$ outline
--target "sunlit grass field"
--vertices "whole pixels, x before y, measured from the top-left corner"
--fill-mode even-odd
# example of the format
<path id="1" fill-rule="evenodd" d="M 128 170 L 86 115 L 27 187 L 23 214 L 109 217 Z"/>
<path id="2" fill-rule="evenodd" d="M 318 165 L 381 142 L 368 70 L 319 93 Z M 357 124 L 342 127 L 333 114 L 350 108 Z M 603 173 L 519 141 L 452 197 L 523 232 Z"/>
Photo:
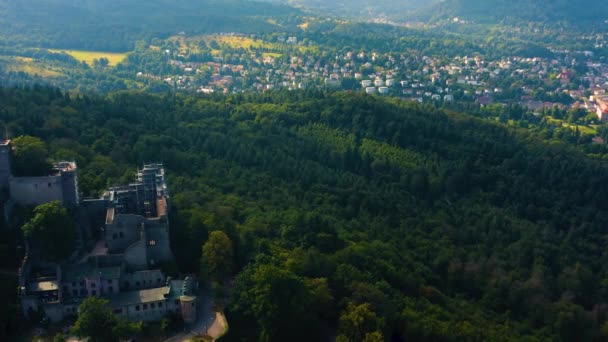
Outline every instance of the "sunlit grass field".
<path id="1" fill-rule="evenodd" d="M 44 78 L 50 78 L 64 75 L 60 72 L 52 69 L 42 64 L 37 60 L 30 58 L 24 57 L 2 56 L 0 59 L 4 60 L 8 62 L 7 70 L 15 72 L 24 72 L 30 75 L 37 75 Z"/>
<path id="2" fill-rule="evenodd" d="M 72 50 L 50 50 L 50 51 L 59 53 L 62 52 L 70 55 L 76 59 L 89 65 L 93 65 L 94 59 L 107 58 L 110 66 L 114 66 L 123 61 L 127 57 L 127 53 L 118 53 L 106 52 L 94 51 Z"/>
<path id="3" fill-rule="evenodd" d="M 557 119 L 550 116 L 547 116 L 547 122 L 555 125 L 560 126 L 566 127 L 571 129 L 574 130 L 578 127 L 579 132 L 584 135 L 595 135 L 597 134 L 597 130 L 593 127 L 581 125 L 570 124 L 566 122 L 563 120 Z"/>
<path id="4" fill-rule="evenodd" d="M 225 44 L 233 48 L 242 48 L 247 49 L 265 47 L 270 48 L 274 47 L 274 44 L 266 43 L 260 39 L 256 40 L 246 37 L 230 36 L 226 36 L 214 35 L 212 36 L 207 36 L 207 41 L 215 40 L 221 44 Z"/>

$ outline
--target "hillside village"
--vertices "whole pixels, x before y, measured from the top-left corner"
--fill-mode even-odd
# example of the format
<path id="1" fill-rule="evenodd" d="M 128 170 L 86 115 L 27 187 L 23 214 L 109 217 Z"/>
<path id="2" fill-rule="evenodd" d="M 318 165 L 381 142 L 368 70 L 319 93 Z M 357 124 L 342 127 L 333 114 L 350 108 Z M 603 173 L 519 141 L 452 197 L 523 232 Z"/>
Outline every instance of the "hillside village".
<path id="1" fill-rule="evenodd" d="M 244 49 L 222 44 L 220 54 L 207 56 L 205 61 L 194 61 L 201 56 L 191 55 L 181 49 L 165 49 L 162 53 L 167 64 L 172 67 L 172 75 L 155 75 L 139 71 L 135 77 L 159 80 L 179 90 L 196 91 L 200 93 L 262 91 L 285 89 L 327 88 L 358 91 L 374 94 L 397 96 L 421 102 L 431 101 L 436 102 L 469 101 L 485 105 L 496 103 L 518 103 L 534 111 L 556 106 L 560 108 L 584 108 L 597 114 L 600 120 L 606 120 L 604 92 L 608 89 L 608 65 L 590 51 L 553 51 L 554 57 L 507 57 L 497 60 L 487 60 L 480 56 L 458 56 L 450 58 L 420 55 L 413 52 L 396 54 L 349 50 L 334 56 L 311 48 L 315 44 L 309 40 L 305 43 L 296 37 L 278 37 L 278 43 L 286 53 L 269 53 L 258 50 L 245 53 Z M 245 40 L 254 38 L 234 33 L 219 36 Z M 596 38 L 605 45 L 603 36 Z"/>

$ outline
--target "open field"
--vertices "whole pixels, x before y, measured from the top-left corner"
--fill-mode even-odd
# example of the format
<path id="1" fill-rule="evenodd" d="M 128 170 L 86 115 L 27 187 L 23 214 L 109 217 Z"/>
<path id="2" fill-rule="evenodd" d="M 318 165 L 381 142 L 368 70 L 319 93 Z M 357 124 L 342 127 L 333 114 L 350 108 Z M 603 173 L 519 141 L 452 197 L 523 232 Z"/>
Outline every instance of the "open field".
<path id="1" fill-rule="evenodd" d="M 578 127 L 579 131 L 584 135 L 595 135 L 597 134 L 597 130 L 595 128 L 581 125 L 576 125 L 564 124 L 565 127 L 568 127 L 574 130 Z"/>
<path id="2" fill-rule="evenodd" d="M 557 119 L 550 116 L 547 116 L 547 121 L 552 124 L 569 128 L 575 131 L 578 127 L 579 132 L 584 135 L 596 135 L 598 130 L 593 127 L 581 125 L 570 124 L 566 122 L 563 120 Z"/>
<path id="3" fill-rule="evenodd" d="M 179 53 L 183 54 L 192 53 L 197 53 L 201 51 L 201 46 L 206 46 L 210 48 L 212 56 L 221 56 L 225 51 L 219 47 L 227 47 L 231 49 L 246 49 L 244 50 L 260 49 L 265 50 L 264 57 L 269 57 L 278 58 L 284 55 L 281 53 L 287 49 L 297 50 L 303 53 L 318 53 L 318 47 L 314 46 L 303 46 L 295 45 L 290 47 L 277 43 L 264 41 L 261 39 L 254 39 L 249 37 L 237 36 L 231 36 L 214 34 L 208 35 L 192 37 L 176 36 L 170 37 L 169 41 L 177 45 Z"/>
<path id="4" fill-rule="evenodd" d="M 261 40 L 256 40 L 246 37 L 214 35 L 207 35 L 203 36 L 191 37 L 175 36 L 168 39 L 170 41 L 179 45 L 180 52 L 184 53 L 188 51 L 195 52 L 199 51 L 199 45 L 202 41 L 208 46 L 214 41 L 221 45 L 226 45 L 231 48 L 242 48 L 247 49 L 265 47 L 272 47 L 274 44 L 265 43 Z M 221 49 L 216 51 L 221 52 Z"/>
<path id="5" fill-rule="evenodd" d="M 263 53 L 263 56 L 266 57 L 278 58 L 282 57 L 282 54 L 278 53 L 267 52 Z"/>
<path id="6" fill-rule="evenodd" d="M 49 78 L 56 77 L 64 75 L 63 74 L 50 68 L 40 64 L 35 59 L 24 57 L 0 56 L 0 59 L 5 60 L 9 63 L 7 67 L 7 71 L 20 72 L 24 72 L 30 75 L 36 75 L 45 78 Z"/>
<path id="7" fill-rule="evenodd" d="M 113 66 L 123 61 L 127 57 L 127 53 L 117 53 L 107 52 L 93 51 L 71 50 L 50 50 L 48 51 L 59 53 L 63 52 L 70 55 L 76 59 L 83 62 L 87 63 L 89 65 L 93 65 L 93 62 L 95 59 L 106 58 L 109 60 L 109 65 Z"/>
<path id="8" fill-rule="evenodd" d="M 264 42 L 260 39 L 256 40 L 247 37 L 229 36 L 211 35 L 213 36 L 205 36 L 207 44 L 213 40 L 217 41 L 220 44 L 225 44 L 232 48 L 242 48 L 247 49 L 264 47 L 268 48 L 272 48 L 273 44 Z"/>
<path id="9" fill-rule="evenodd" d="M 215 56 L 221 56 L 224 51 L 221 49 L 213 48 L 212 41 L 222 46 L 226 46 L 232 49 L 237 49 L 241 48 L 246 50 L 257 49 L 278 50 L 279 46 L 274 43 L 265 42 L 260 39 L 253 39 L 248 37 L 236 36 L 212 35 L 205 35 L 203 36 L 190 37 L 176 36 L 169 38 L 170 41 L 178 46 L 178 52 L 182 54 L 193 53 L 191 52 L 197 53 L 201 51 L 200 46 L 205 46 L 212 47 L 211 54 Z M 265 56 L 279 57 L 283 55 L 279 53 L 267 52 Z"/>

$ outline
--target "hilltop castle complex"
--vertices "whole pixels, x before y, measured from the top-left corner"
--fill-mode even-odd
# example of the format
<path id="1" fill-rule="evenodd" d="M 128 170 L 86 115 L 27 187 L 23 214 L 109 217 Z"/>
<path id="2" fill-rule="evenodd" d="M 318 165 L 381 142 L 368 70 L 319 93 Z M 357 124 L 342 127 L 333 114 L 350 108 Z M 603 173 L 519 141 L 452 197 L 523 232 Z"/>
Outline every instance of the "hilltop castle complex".
<path id="1" fill-rule="evenodd" d="M 0 187 L 6 196 L 5 211 L 15 205 L 36 205 L 59 200 L 74 216 L 77 226 L 76 246 L 70 259 L 59 264 L 40 259 L 34 248 L 29 248 L 20 270 L 19 288 L 23 312 L 27 317 L 33 313 L 42 313 L 50 320 L 56 322 L 77 314 L 78 305 L 88 296 L 98 296 L 108 299 L 115 313 L 132 320 L 143 321 L 159 320 L 170 314 L 179 314 L 187 324 L 196 320 L 196 283 L 190 276 L 182 280 L 177 280 L 166 277 L 161 267 L 173 262 L 173 255 L 169 243 L 169 200 L 164 169 L 161 164 L 149 164 L 138 170 L 134 182 L 125 186 L 108 188 L 100 199 L 81 199 L 78 190 L 77 166 L 75 162 L 63 162 L 55 164 L 52 173 L 43 177 L 13 177 L 11 170 L 11 152 L 10 141 L 0 142 Z"/>

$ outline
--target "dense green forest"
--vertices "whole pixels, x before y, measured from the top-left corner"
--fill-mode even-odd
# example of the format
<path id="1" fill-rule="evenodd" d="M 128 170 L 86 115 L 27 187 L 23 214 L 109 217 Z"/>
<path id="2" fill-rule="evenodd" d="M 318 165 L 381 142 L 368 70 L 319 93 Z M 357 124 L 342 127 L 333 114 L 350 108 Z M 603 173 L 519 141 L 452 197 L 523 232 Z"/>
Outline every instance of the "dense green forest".
<path id="1" fill-rule="evenodd" d="M 330 15 L 343 18 L 351 18 L 368 19 L 375 16 L 389 16 L 392 18 L 405 18 L 408 14 L 420 9 L 432 6 L 438 0 L 379 0 L 371 2 L 367 0 L 337 1 L 333 0 L 327 1 L 321 0 L 260 0 L 273 3 L 283 3 L 308 10 L 314 13 L 321 13 L 326 16 Z"/>
<path id="2" fill-rule="evenodd" d="M 0 0 L 0 37 L 6 38 L 0 44 L 12 46 L 16 44 L 54 48 L 66 48 L 109 51 L 131 51 L 137 40 L 174 35 L 182 31 L 191 34 L 215 32 L 231 32 L 258 33 L 276 30 L 278 26 L 267 21 L 270 16 L 278 19 L 299 13 L 294 9 L 287 6 L 240 0 L 202 0 L 198 1 L 140 0 L 79 1 L 73 0 Z"/>
<path id="3" fill-rule="evenodd" d="M 529 36 L 524 39 L 510 37 L 496 32 L 474 35 L 469 32 L 448 31 L 429 29 L 415 29 L 385 24 L 377 24 L 350 22 L 340 22 L 325 20 L 318 20 L 310 23 L 305 36 L 331 49 L 346 51 L 350 49 L 370 49 L 381 52 L 408 52 L 423 55 L 439 56 L 443 58 L 451 58 L 456 56 L 480 54 L 490 59 L 496 59 L 506 56 L 539 57 L 549 57 L 553 55 L 546 45 L 542 45 L 529 40 Z"/>
<path id="4" fill-rule="evenodd" d="M 457 17 L 482 23 L 544 22 L 550 25 L 559 22 L 564 22 L 573 26 L 596 27 L 608 19 L 608 9 L 603 1 L 595 0 L 487 0 L 483 1 L 469 0 L 446 0 L 439 3 L 432 8 L 425 11 L 428 16 L 436 19 Z"/>
<path id="5" fill-rule="evenodd" d="M 75 158 L 79 165 L 79 185 L 86 196 L 97 196 L 105 186 L 129 179 L 138 163 L 160 159 L 167 168 L 172 199 L 172 242 L 181 272 L 198 272 L 202 247 L 211 231 L 223 230 L 234 247 L 234 281 L 229 289 L 226 308 L 231 328 L 227 340 L 311 341 L 337 335 L 339 341 L 419 340 L 424 341 L 472 340 L 600 340 L 608 338 L 608 257 L 606 253 L 608 192 L 608 175 L 605 161 L 590 158 L 571 144 L 517 128 L 410 102 L 349 93 L 293 92 L 203 97 L 122 93 L 104 97 L 66 94 L 52 88 L 37 87 L 30 89 L 0 88 L 0 115 L 11 136 L 32 135 L 45 140 L 51 159 Z"/>

